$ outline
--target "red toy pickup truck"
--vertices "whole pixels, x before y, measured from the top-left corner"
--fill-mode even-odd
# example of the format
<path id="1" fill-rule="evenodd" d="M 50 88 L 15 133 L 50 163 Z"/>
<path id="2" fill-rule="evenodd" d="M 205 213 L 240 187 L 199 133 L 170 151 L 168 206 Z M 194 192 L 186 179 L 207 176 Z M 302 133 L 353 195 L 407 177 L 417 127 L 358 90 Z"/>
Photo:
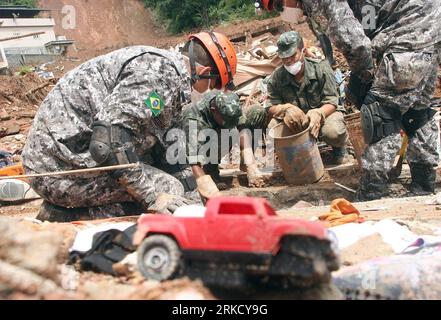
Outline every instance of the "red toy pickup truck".
<path id="1" fill-rule="evenodd" d="M 331 272 L 338 269 L 338 260 L 326 230 L 321 224 L 298 219 L 278 216 L 265 199 L 240 197 L 224 198 L 211 199 L 207 204 L 205 212 L 184 217 L 161 215 L 144 215 L 140 217 L 134 243 L 138 248 L 138 267 L 145 278 L 162 281 L 184 275 L 194 279 L 201 279 L 205 284 L 227 287 L 241 287 L 253 280 L 266 281 L 287 280 L 292 285 L 297 287 L 308 286 L 329 280 Z"/>

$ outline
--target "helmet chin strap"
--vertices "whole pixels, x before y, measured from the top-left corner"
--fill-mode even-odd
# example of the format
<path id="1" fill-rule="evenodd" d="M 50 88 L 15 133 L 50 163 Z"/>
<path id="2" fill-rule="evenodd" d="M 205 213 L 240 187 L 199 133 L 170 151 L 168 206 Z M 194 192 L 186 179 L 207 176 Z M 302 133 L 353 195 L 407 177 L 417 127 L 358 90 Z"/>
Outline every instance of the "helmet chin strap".
<path id="1" fill-rule="evenodd" d="M 218 79 L 220 75 L 202 75 L 198 74 L 196 66 L 196 62 L 194 56 L 194 40 L 193 38 L 190 42 L 189 49 L 189 57 L 191 72 L 191 80 L 193 85 L 198 81 L 202 79 Z"/>
<path id="2" fill-rule="evenodd" d="M 218 49 L 220 53 L 227 70 L 228 76 L 228 81 L 225 87 L 229 90 L 234 90 L 235 88 L 233 81 L 232 69 L 227 56 L 224 50 L 221 45 L 220 45 L 218 40 L 213 32 L 208 32 L 211 38 L 215 44 Z"/>

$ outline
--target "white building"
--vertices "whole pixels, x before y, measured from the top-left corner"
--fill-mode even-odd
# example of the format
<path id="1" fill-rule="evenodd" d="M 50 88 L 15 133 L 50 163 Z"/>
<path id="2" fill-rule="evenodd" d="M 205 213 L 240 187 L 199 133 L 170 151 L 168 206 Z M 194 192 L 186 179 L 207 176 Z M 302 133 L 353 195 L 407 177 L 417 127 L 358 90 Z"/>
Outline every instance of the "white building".
<path id="1" fill-rule="evenodd" d="M 0 7 L 0 41 L 7 55 L 16 54 L 35 54 L 62 53 L 60 46 L 72 44 L 74 42 L 65 39 L 64 37 L 57 37 L 55 33 L 55 22 L 53 18 L 49 17 L 36 17 L 42 12 L 47 12 L 47 10 L 36 9 L 32 9 L 21 7 Z M 55 51 L 52 47 L 56 47 Z"/>
<path id="2" fill-rule="evenodd" d="M 3 69 L 8 68 L 8 62 L 6 58 L 6 56 L 1 43 L 0 44 L 0 72 Z"/>

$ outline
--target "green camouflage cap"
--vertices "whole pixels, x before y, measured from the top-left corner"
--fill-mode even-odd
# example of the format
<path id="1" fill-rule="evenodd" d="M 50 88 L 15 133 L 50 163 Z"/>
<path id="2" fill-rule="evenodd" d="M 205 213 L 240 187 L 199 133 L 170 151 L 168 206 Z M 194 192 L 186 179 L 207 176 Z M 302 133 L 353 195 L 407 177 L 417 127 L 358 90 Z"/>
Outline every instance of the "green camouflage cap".
<path id="1" fill-rule="evenodd" d="M 265 108 L 260 105 L 261 104 L 257 104 L 252 106 L 251 106 L 240 119 L 238 125 L 240 126 L 244 126 L 249 129 L 265 129 L 266 124 L 267 114 Z"/>
<path id="2" fill-rule="evenodd" d="M 224 128 L 230 129 L 236 127 L 242 114 L 240 103 L 240 99 L 236 93 L 226 93 L 220 92 L 222 93 L 217 94 L 215 99 L 217 107 L 224 121 Z"/>
<path id="3" fill-rule="evenodd" d="M 287 58 L 293 56 L 301 43 L 303 42 L 302 38 L 298 32 L 294 31 L 288 31 L 290 32 L 283 33 L 280 37 L 277 43 L 278 49 L 278 56 L 283 59 L 283 58 Z"/>

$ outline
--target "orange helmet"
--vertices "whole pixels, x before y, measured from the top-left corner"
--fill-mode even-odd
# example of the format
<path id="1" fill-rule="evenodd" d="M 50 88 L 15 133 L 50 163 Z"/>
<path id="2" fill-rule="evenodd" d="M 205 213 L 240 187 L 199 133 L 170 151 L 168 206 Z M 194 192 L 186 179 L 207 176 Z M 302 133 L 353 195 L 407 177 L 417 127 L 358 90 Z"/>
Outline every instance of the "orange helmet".
<path id="1" fill-rule="evenodd" d="M 273 0 L 256 0 L 255 5 L 256 9 L 264 9 L 268 11 L 272 11 L 274 7 L 273 4 Z"/>
<path id="2" fill-rule="evenodd" d="M 233 78 L 236 73 L 237 65 L 237 59 L 236 52 L 232 44 L 226 36 L 222 34 L 214 32 L 199 32 L 201 33 L 194 34 L 189 37 L 190 41 L 189 51 L 192 77 L 193 82 L 202 78 L 215 79 L 220 79 L 220 85 L 217 86 L 218 89 L 225 87 L 230 90 L 234 90 Z M 217 67 L 219 74 L 213 75 L 197 75 L 196 70 L 195 61 L 193 55 L 193 42 L 196 38 L 210 54 Z"/>

